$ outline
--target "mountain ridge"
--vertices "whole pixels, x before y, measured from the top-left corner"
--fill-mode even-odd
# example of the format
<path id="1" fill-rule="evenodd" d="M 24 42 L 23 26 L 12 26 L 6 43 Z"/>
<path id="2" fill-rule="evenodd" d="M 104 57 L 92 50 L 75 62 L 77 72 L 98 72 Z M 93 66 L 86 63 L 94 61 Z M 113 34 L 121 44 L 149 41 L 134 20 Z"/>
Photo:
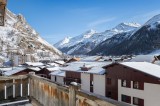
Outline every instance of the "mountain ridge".
<path id="1" fill-rule="evenodd" d="M 119 24 L 115 27 L 109 30 L 104 30 L 106 31 L 102 32 L 99 33 L 93 30 L 87 31 L 78 36 L 70 38 L 67 43 L 63 44 L 63 43 L 66 39 L 65 37 L 65 39 L 60 41 L 54 45 L 56 47 L 62 51 L 63 52 L 67 54 L 71 54 L 75 55 L 80 54 L 85 54 L 89 52 L 93 49 L 100 43 L 106 40 L 107 39 L 111 38 L 112 36 L 117 34 L 130 31 L 135 30 L 135 29 L 140 27 L 141 25 L 137 23 L 121 23 Z M 85 34 L 87 35 L 88 33 L 89 37 L 84 38 Z"/>
<path id="2" fill-rule="evenodd" d="M 36 32 L 28 23 L 25 18 L 22 14 L 19 14 L 17 15 L 11 12 L 10 10 L 6 9 L 6 17 L 5 26 L 1 26 L 0 29 L 0 35 L 1 33 L 0 40 L 0 44 L 1 44 L 0 48 L 1 54 L 0 52 L 1 57 L 6 58 L 7 58 L 7 53 L 9 50 L 15 53 L 15 54 L 18 53 L 19 55 L 30 54 L 33 59 L 37 61 L 44 59 L 45 59 L 45 56 L 41 55 L 42 54 L 47 55 L 46 58 L 52 58 L 52 59 L 56 58 L 60 58 L 62 55 L 62 53 L 61 52 L 46 41 L 40 37 L 39 33 Z"/>

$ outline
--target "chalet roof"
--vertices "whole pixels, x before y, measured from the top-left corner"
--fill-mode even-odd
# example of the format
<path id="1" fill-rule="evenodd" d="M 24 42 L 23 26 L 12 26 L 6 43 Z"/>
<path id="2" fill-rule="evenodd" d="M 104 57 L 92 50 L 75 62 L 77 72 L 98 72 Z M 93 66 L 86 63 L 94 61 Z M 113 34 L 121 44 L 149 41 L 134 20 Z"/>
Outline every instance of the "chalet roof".
<path id="1" fill-rule="evenodd" d="M 12 69 L 11 67 L 9 71 L 9 67 L 7 71 L 5 70 L 4 69 L 3 75 L 8 76 L 12 75 L 21 71 L 25 70 L 27 68 L 23 67 L 13 67 Z M 1 70 L 2 71 L 3 71 L 2 67 Z"/>
<path id="2" fill-rule="evenodd" d="M 137 55 L 137 56 L 130 60 L 130 62 L 152 62 L 154 58 L 154 55 Z"/>
<path id="3" fill-rule="evenodd" d="M 54 76 L 58 76 L 65 77 L 65 71 L 56 71 L 49 73 Z"/>
<path id="4" fill-rule="evenodd" d="M 65 67 L 61 67 L 60 69 L 64 71 L 73 71 L 85 73 L 100 74 L 104 74 L 105 72 L 105 71 L 102 67 L 108 64 L 112 64 L 109 62 L 85 62 L 79 61 L 81 62 L 74 62 L 67 64 L 69 66 Z M 92 67 L 87 71 L 83 71 L 82 72 L 81 67 L 83 67 L 84 63 L 86 67 Z"/>
<path id="5" fill-rule="evenodd" d="M 45 69 L 48 69 L 46 70 L 53 71 L 59 71 L 60 69 L 60 67 L 49 67 Z"/>
<path id="6" fill-rule="evenodd" d="M 87 56 L 89 57 L 84 57 L 79 61 L 88 62 L 103 62 L 108 60 L 112 58 L 109 56 Z"/>
<path id="7" fill-rule="evenodd" d="M 60 66 L 56 63 L 48 63 L 48 65 L 55 66 Z"/>
<path id="8" fill-rule="evenodd" d="M 40 71 L 42 69 L 38 67 L 27 67 L 27 69 L 30 69 L 34 71 Z"/>
<path id="9" fill-rule="evenodd" d="M 66 63 L 65 62 L 61 60 L 56 60 L 58 61 L 54 61 L 54 62 L 62 65 Z"/>
<path id="10" fill-rule="evenodd" d="M 40 62 L 25 62 L 25 64 L 27 64 L 29 66 L 43 66 L 44 64 Z"/>
<path id="11" fill-rule="evenodd" d="M 68 63 L 76 61 L 80 61 L 80 58 L 72 57 L 74 58 L 72 58 L 65 62 Z"/>
<path id="12" fill-rule="evenodd" d="M 101 57 L 102 56 L 89 56 L 87 57 L 83 57 L 81 60 L 81 61 L 90 62 L 96 61 L 97 59 Z"/>
<path id="13" fill-rule="evenodd" d="M 159 78 L 160 78 L 160 66 L 158 65 L 146 62 L 125 62 L 121 63 L 118 63 L 125 66 L 130 67 L 137 70 L 145 73 L 156 77 Z"/>

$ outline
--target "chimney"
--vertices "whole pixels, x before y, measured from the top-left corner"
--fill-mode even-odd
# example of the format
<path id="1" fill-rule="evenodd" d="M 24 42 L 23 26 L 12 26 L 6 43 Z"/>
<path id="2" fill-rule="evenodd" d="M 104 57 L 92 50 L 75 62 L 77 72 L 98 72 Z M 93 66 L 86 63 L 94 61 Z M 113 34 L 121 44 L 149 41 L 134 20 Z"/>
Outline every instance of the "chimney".
<path id="1" fill-rule="evenodd" d="M 86 67 L 85 63 L 83 66 L 84 67 L 80 67 L 82 71 L 87 71 L 91 69 L 90 67 Z"/>

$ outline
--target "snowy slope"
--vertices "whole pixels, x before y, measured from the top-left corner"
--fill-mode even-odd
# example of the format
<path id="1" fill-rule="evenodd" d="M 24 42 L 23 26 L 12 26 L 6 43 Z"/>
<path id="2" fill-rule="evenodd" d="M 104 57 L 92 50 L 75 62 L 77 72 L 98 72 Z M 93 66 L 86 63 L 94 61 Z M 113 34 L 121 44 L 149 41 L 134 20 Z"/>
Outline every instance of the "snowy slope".
<path id="1" fill-rule="evenodd" d="M 58 48 L 69 47 L 73 46 L 81 42 L 86 42 L 86 40 L 88 40 L 92 35 L 96 33 L 96 30 L 95 32 L 92 28 L 91 30 L 89 30 L 78 36 L 71 38 L 73 37 L 69 37 L 63 38 L 65 39 L 55 44 L 54 46 Z"/>
<path id="2" fill-rule="evenodd" d="M 160 22 L 160 14 L 157 15 L 153 17 L 144 24 L 145 25 L 150 25 L 155 23 Z"/>
<path id="3" fill-rule="evenodd" d="M 96 46 L 107 39 L 111 38 L 114 35 L 121 33 L 130 31 L 135 30 L 135 29 L 140 27 L 142 25 L 135 23 L 122 23 L 116 26 L 116 27 L 109 30 L 103 31 L 105 32 L 97 33 L 96 31 L 92 30 L 87 31 L 78 36 L 72 38 L 70 37 L 65 38 L 64 40 L 60 41 L 54 45 L 56 47 L 61 50 L 61 51 L 66 53 L 69 54 L 87 54 L 85 53 L 89 52 Z M 78 51 L 82 51 L 82 53 L 80 52 Z"/>
<path id="4" fill-rule="evenodd" d="M 118 25 L 114 28 L 112 30 L 120 32 L 127 32 L 135 29 L 139 27 L 141 27 L 141 25 L 137 23 L 122 23 Z"/>
<path id="5" fill-rule="evenodd" d="M 105 41 L 96 46 L 89 54 L 90 55 L 100 54 L 105 55 L 125 55 L 136 54 L 134 55 L 141 54 L 151 54 L 158 55 L 160 50 L 160 15 L 156 15 L 149 20 L 143 25 L 142 26 L 135 29 L 135 30 L 119 34 L 115 35 L 109 39 L 108 39 Z"/>
<path id="6" fill-rule="evenodd" d="M 153 17 L 144 24 L 144 26 L 148 26 L 146 25 L 151 26 L 147 29 L 156 29 L 156 27 L 159 23 L 160 25 L 160 14 L 157 15 Z"/>
<path id="7" fill-rule="evenodd" d="M 33 54 L 33 58 L 36 58 L 37 60 L 37 62 L 40 58 L 44 58 L 44 56 L 38 54 L 45 53 L 49 54 L 48 55 L 47 57 L 55 58 L 59 58 L 60 57 L 62 53 L 57 49 L 40 37 L 40 35 L 29 25 L 25 19 L 21 14 L 17 15 L 8 10 L 7 9 L 6 20 L 5 26 L 1 26 L 0 29 L 0 52 L 0 56 L 7 58 L 7 52 L 11 51 L 20 54 L 18 55 L 29 54 Z"/>

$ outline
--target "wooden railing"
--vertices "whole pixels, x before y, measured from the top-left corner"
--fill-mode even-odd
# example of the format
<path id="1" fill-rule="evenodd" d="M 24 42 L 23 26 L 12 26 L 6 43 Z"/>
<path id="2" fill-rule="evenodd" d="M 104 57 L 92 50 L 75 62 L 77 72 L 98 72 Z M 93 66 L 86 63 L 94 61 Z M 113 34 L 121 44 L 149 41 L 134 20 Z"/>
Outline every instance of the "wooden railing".
<path id="1" fill-rule="evenodd" d="M 88 93 L 80 90 L 79 87 L 74 85 L 66 86 L 54 83 L 47 79 L 35 75 L 31 75 L 26 76 L 4 77 L 0 77 L 0 101 L 6 102 L 17 99 L 28 98 L 32 104 L 34 106 L 130 106 L 117 101 L 116 101 L 106 98 L 96 95 L 91 94 L 93 93 Z"/>
<path id="2" fill-rule="evenodd" d="M 8 102 L 18 100 L 26 99 L 29 95 L 29 89 L 28 76 L 21 76 L 9 77 L 5 77 L 1 76 L 0 79 L 0 103 Z"/>

